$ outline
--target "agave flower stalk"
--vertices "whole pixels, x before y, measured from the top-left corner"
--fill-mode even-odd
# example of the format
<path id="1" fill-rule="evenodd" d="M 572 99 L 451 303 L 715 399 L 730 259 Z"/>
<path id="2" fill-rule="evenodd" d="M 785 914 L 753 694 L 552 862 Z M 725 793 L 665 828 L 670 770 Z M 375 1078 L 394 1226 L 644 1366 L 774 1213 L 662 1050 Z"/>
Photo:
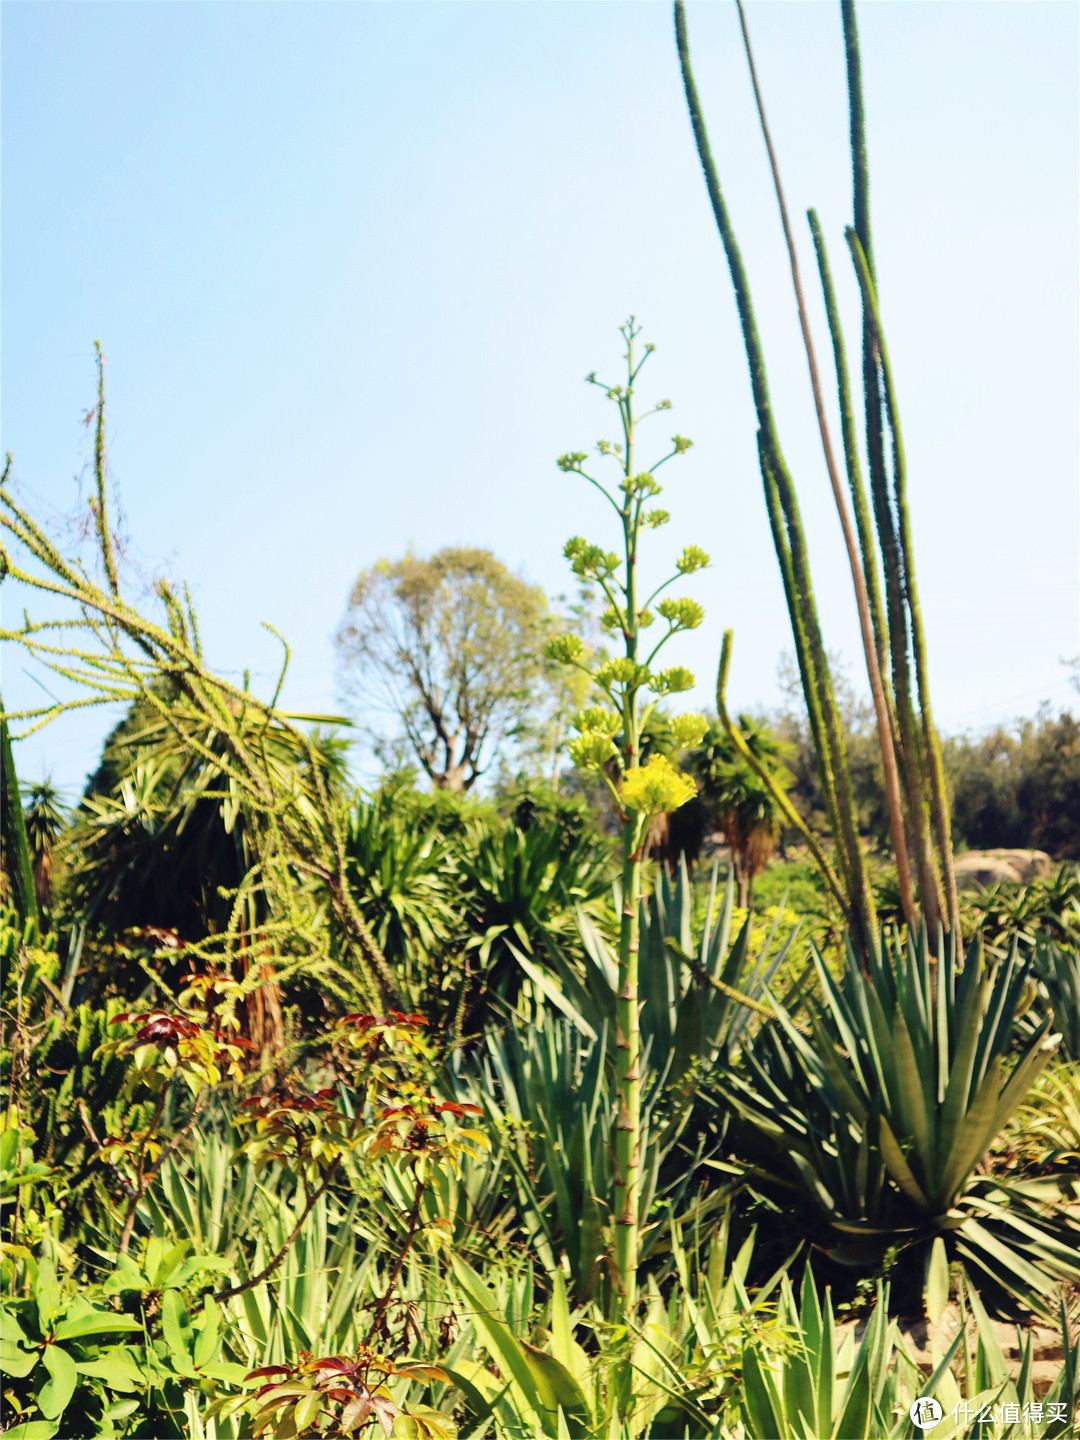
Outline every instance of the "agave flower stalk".
<path id="1" fill-rule="evenodd" d="M 676 560 L 674 572 L 647 597 L 641 596 L 639 549 L 643 533 L 668 523 L 668 511 L 645 507 L 662 491 L 655 472 L 669 460 L 688 451 L 691 441 L 673 435 L 670 449 L 648 469 L 637 469 L 637 428 L 645 418 L 671 407 L 664 399 L 639 416 L 634 409 L 634 388 L 642 367 L 655 347 L 648 343 L 639 357 L 634 346 L 641 329 L 632 317 L 620 328 L 625 344 L 625 381 L 609 385 L 590 373 L 586 382 L 599 386 L 618 410 L 620 439 L 598 443 L 597 457 L 619 473 L 612 489 L 585 469 L 585 452 L 566 453 L 557 463 L 564 473 L 579 475 L 601 492 L 616 513 L 621 534 L 621 554 L 574 536 L 563 550 L 579 580 L 599 590 L 607 602 L 601 625 L 621 643 L 622 654 L 609 658 L 590 657 L 579 635 L 561 634 L 548 645 L 551 658 L 582 670 L 603 702 L 583 709 L 573 718 L 577 735 L 568 748 L 575 765 L 599 775 L 610 791 L 622 826 L 622 891 L 616 1011 L 616 1077 L 618 1101 L 613 1148 L 615 1159 L 613 1254 L 618 1298 L 628 1310 L 634 1301 L 639 1245 L 641 1094 L 638 961 L 641 872 L 649 818 L 678 808 L 695 793 L 695 784 L 664 756 L 654 755 L 641 765 L 641 736 L 659 699 L 691 689 L 695 681 L 685 666 L 654 670 L 656 657 L 674 635 L 701 625 L 705 611 L 695 600 L 664 595 L 673 582 L 710 564 L 707 554 L 696 545 L 687 546 Z M 685 713 L 671 720 L 677 750 L 697 744 L 707 727 L 703 716 Z M 652 645 L 643 633 L 660 618 L 667 628 Z"/>

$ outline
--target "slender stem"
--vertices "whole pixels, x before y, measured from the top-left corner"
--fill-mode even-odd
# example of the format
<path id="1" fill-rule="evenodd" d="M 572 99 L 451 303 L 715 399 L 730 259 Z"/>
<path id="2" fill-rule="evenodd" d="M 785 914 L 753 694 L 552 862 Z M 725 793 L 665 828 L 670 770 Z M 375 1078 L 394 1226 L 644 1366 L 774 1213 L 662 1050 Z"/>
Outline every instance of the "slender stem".
<path id="1" fill-rule="evenodd" d="M 932 719 L 924 633 L 915 579 L 913 548 L 906 491 L 906 466 L 894 384 L 872 277 L 856 238 L 852 236 L 852 252 L 855 259 L 867 314 L 871 325 L 882 377 L 885 405 L 893 447 L 893 483 L 904 578 L 904 597 L 909 618 L 921 722 L 925 769 L 929 773 L 932 813 L 940 861 L 944 875 L 949 927 L 959 933 L 959 918 L 948 809 L 939 741 Z"/>
<path id="2" fill-rule="evenodd" d="M 368 1346 L 379 1332 L 406 1259 L 420 1225 L 420 1211 L 423 1197 L 426 1187 L 423 1181 L 417 1175 L 414 1199 L 407 1220 L 406 1236 L 383 1295 L 378 1301 L 373 1321 L 363 1343 Z"/>
<path id="3" fill-rule="evenodd" d="M 321 1184 L 309 1197 L 302 1213 L 293 1230 L 279 1251 L 264 1269 L 255 1276 L 239 1285 L 217 1292 L 214 1296 L 215 1301 L 223 1302 L 253 1289 L 271 1277 L 282 1263 L 298 1238 L 312 1210 L 320 1197 L 325 1193 L 341 1163 L 340 1154 L 332 1161 Z"/>
<path id="4" fill-rule="evenodd" d="M 858 248 L 866 274 L 858 274 L 863 295 L 863 371 L 867 446 L 876 521 L 881 542 L 889 605 L 890 642 L 901 758 L 908 794 L 908 812 L 919 878 L 921 904 L 932 934 L 940 921 L 943 900 L 930 853 L 929 824 L 923 786 L 925 761 L 912 714 L 908 668 L 907 621 L 904 611 L 912 555 L 904 540 L 906 501 L 897 493 L 895 517 L 889 500 L 885 467 L 882 406 L 884 389 L 890 388 L 881 368 L 880 326 L 874 320 L 876 281 L 869 210 L 869 177 L 859 41 L 854 0 L 841 0 L 848 88 L 854 224 L 849 243 L 859 273 Z M 936 734 L 924 715 L 924 742 L 927 746 L 935 823 L 951 927 L 956 928 L 959 922 L 944 783 Z M 920 667 L 925 673 L 921 624 L 916 608 L 911 616 L 921 708 L 928 692 L 918 674 Z"/>
<path id="5" fill-rule="evenodd" d="M 639 1247 L 640 1113 L 641 1091 L 639 1009 L 639 924 L 642 822 L 632 813 L 623 819 L 622 903 L 618 964 L 619 986 L 616 1002 L 616 1084 L 618 1103 L 615 1125 L 614 1256 L 619 1290 L 612 1298 L 624 1316 L 630 1313 L 635 1297 Z M 625 586 L 626 611 L 625 658 L 638 663 L 637 549 L 639 528 L 629 502 L 623 514 L 626 577 Z M 624 747 L 624 772 L 630 772 L 640 767 L 640 720 L 637 685 L 626 688 L 623 699 Z M 628 482 L 633 475 L 634 435 L 633 398 L 633 322 L 626 330 L 628 385 L 620 404 L 624 434 L 624 476 Z"/>
<path id="6" fill-rule="evenodd" d="M 105 476 L 105 413 L 104 360 L 100 341 L 94 341 L 98 372 L 98 389 L 95 422 L 95 448 L 94 452 L 95 498 L 91 503 L 96 523 L 100 550 L 110 590 L 114 597 L 119 597 L 119 586 L 111 538 L 108 527 Z"/>
<path id="7" fill-rule="evenodd" d="M 877 948 L 877 921 L 856 827 L 847 760 L 811 585 L 804 536 L 794 489 L 779 447 L 766 384 L 763 356 L 754 318 L 745 270 L 722 195 L 707 136 L 689 60 L 683 0 L 675 0 L 676 38 L 685 93 L 703 174 L 730 271 L 745 346 L 759 428 L 759 453 L 774 539 L 782 570 L 787 562 L 791 575 L 784 580 L 798 653 L 800 649 L 800 627 L 805 638 L 800 666 L 831 827 L 843 862 L 848 897 L 846 909 L 861 950 L 867 955 Z M 773 507 L 773 489 L 786 531 L 786 545 L 781 539 L 781 528 Z"/>
<path id="8" fill-rule="evenodd" d="M 791 555 L 784 527 L 780 501 L 770 462 L 759 432 L 759 456 L 765 488 L 766 506 L 778 558 L 791 621 L 797 661 L 807 706 L 808 720 L 818 760 L 827 817 L 834 836 L 838 830 L 838 807 L 813 658 L 807 638 L 794 577 Z M 850 875 L 845 848 L 837 843 L 836 858 L 845 895 L 842 903 L 845 915 L 851 916 Z"/>
<path id="9" fill-rule="evenodd" d="M 888 641 L 878 571 L 878 560 L 859 458 L 845 348 L 827 253 L 816 212 L 812 209 L 806 213 L 813 237 L 834 358 L 843 444 L 854 513 L 863 561 L 863 569 L 874 630 L 879 668 L 888 695 L 885 673 Z"/>
<path id="10" fill-rule="evenodd" d="M 844 37 L 849 103 L 849 126 L 852 167 L 854 227 L 861 243 L 871 277 L 875 275 L 871 239 L 869 205 L 869 176 L 865 126 L 865 112 L 862 87 L 860 54 L 854 0 L 841 0 L 841 12 Z"/>
<path id="11" fill-rule="evenodd" d="M 138 1205 L 145 1194 L 149 1184 L 149 1177 L 144 1171 L 146 1149 L 160 1121 L 164 1108 L 169 1088 L 167 1084 L 162 1087 L 154 1112 L 145 1132 L 139 1148 L 135 1186 L 127 1208 L 118 1247 L 118 1256 L 126 1255 L 129 1248 Z"/>

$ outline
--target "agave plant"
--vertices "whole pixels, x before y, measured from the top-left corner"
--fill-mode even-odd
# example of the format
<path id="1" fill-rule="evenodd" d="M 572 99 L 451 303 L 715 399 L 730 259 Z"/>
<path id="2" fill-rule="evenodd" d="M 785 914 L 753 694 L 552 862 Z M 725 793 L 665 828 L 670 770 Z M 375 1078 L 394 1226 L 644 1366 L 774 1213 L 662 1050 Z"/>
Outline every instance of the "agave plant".
<path id="1" fill-rule="evenodd" d="M 1036 947 L 1033 958 L 1034 970 L 1046 995 L 1053 1029 L 1062 1036 L 1062 1055 L 1074 1061 L 1080 1061 L 1080 945 L 1059 946 L 1052 943 L 1043 943 Z"/>
<path id="2" fill-rule="evenodd" d="M 618 967 L 597 927 L 580 911 L 577 920 L 584 953 L 580 971 L 551 936 L 546 936 L 547 971 L 518 952 L 518 962 L 553 1007 L 538 1010 L 535 1023 L 488 1031 L 483 1052 L 469 1067 L 459 1067 L 457 1081 L 497 1119 L 500 1111 L 510 1118 L 505 1147 L 525 1228 L 543 1261 L 553 1271 L 566 1256 L 574 1297 L 583 1301 L 607 1286 L 611 1218 L 607 1203 L 614 1178 L 609 1136 L 618 1111 L 613 1048 Z M 640 1260 L 669 1253 L 661 1228 L 646 1222 L 657 1201 L 680 1209 L 698 1182 L 707 1134 L 690 1141 L 690 1123 L 697 1100 L 697 1080 L 723 1057 L 734 1057 L 756 1009 L 763 1010 L 764 987 L 786 955 L 786 946 L 767 945 L 751 964 L 749 919 L 731 944 L 734 894 L 730 877 L 718 907 L 714 871 L 705 926 L 697 947 L 691 936 L 692 891 L 684 861 L 676 883 L 659 875 L 653 894 L 641 905 L 639 962 L 642 1050 L 639 1224 L 642 1228 Z M 712 1191 L 705 1212 L 714 1215 L 722 1204 L 723 1190 Z"/>
<path id="3" fill-rule="evenodd" d="M 704 1259 L 699 1248 L 691 1257 L 679 1243 L 679 1227 L 668 1221 L 670 1246 L 677 1258 L 678 1281 L 666 1299 L 652 1276 L 642 1288 L 645 1305 L 640 1324 L 609 1326 L 597 1302 L 574 1305 L 559 1268 L 550 1275 L 550 1296 L 530 1331 L 522 1293 L 512 1296 L 498 1276 L 493 1284 L 459 1259 L 453 1262 L 454 1279 L 472 1316 L 473 1344 L 450 1372 L 466 1401 L 470 1430 L 491 1424 L 495 1436 L 617 1437 L 621 1440 L 722 1435 L 717 1416 L 727 1412 L 738 1389 L 747 1342 L 767 1349 L 781 1342 L 771 1298 L 779 1276 L 750 1299 L 744 1286 L 755 1246 L 752 1233 L 733 1254 L 726 1215 Z M 483 1363 L 484 1354 L 498 1372 Z"/>
<path id="4" fill-rule="evenodd" d="M 640 908 L 639 941 L 640 1030 L 643 1056 L 663 1084 L 682 1082 L 692 1068 L 707 1073 L 722 1055 L 732 1056 L 745 1039 L 755 1011 L 769 1015 L 763 993 L 786 957 L 795 932 L 778 944 L 775 924 L 756 959 L 750 955 L 751 921 L 748 916 L 732 942 L 735 914 L 734 881 L 729 873 L 718 903 L 718 867 L 714 866 L 700 939 L 695 943 L 692 934 L 694 896 L 684 856 L 674 881 L 662 871 Z M 549 974 L 536 976 L 548 995 L 586 1034 L 596 1035 L 604 1025 L 613 1037 L 618 978 L 617 963 L 598 926 L 586 914 L 578 912 L 578 927 L 583 949 L 580 967 L 551 936 L 545 937 Z"/>
<path id="5" fill-rule="evenodd" d="M 779 1315 L 791 1343 L 767 1350 L 759 1344 L 749 1344 L 744 1355 L 739 1417 L 742 1440 L 829 1440 L 833 1437 L 873 1437 L 877 1440 L 908 1440 L 919 1432 L 935 1440 L 959 1440 L 974 1434 L 989 1440 L 1035 1440 L 1069 1433 L 1080 1381 L 1076 1347 L 1071 1342 L 1064 1306 L 1059 1312 L 1064 1356 L 1062 1365 L 1040 1402 L 1035 1400 L 1031 1334 L 1020 1343 L 1021 1365 L 1015 1380 L 976 1292 L 966 1289 L 974 1323 L 973 1338 L 964 1326 L 944 1355 L 935 1355 L 933 1372 L 927 1377 L 908 1353 L 895 1325 L 887 1323 L 888 1293 L 879 1283 L 877 1302 L 858 1344 L 853 1327 L 838 1335 L 829 1293 L 821 1304 L 808 1267 L 798 1303 L 787 1275 L 782 1282 Z M 935 1425 L 926 1421 L 934 1412 L 917 1408 L 922 1400 L 936 1401 L 942 1415 Z"/>
<path id="6" fill-rule="evenodd" d="M 1048 1020 L 1012 1059 L 1016 1017 L 1035 993 L 1028 965 L 1016 950 L 1007 961 L 985 963 L 977 942 L 962 963 L 958 947 L 948 943 L 934 962 L 924 933 L 918 941 L 883 943 L 882 958 L 862 970 L 851 955 L 839 982 L 813 952 L 821 998 L 810 1005 L 808 1034 L 784 1005 L 775 1002 L 777 1024 L 761 1029 L 742 1074 L 726 1073 L 717 1086 L 739 1117 L 738 1138 L 744 1158 L 757 1165 L 766 1192 L 799 1198 L 804 1223 L 835 1260 L 865 1265 L 891 1246 L 920 1245 L 930 1291 L 939 1293 L 948 1258 L 959 1259 L 1035 1311 L 1053 1314 L 1059 1283 L 1080 1281 L 1080 1223 L 1062 1204 L 1057 1186 L 980 1175 L 976 1168 L 1059 1045 Z"/>

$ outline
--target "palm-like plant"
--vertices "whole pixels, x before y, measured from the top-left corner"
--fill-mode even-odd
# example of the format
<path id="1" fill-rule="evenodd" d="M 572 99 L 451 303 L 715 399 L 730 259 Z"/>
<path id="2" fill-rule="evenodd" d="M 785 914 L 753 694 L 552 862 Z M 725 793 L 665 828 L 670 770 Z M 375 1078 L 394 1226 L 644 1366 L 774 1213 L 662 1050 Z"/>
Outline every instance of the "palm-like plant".
<path id="1" fill-rule="evenodd" d="M 528 971 L 521 963 L 522 955 L 534 963 L 552 939 L 563 948 L 578 949 L 574 911 L 592 912 L 610 890 L 615 865 L 609 844 L 591 831 L 563 834 L 556 825 L 530 824 L 525 830 L 514 823 L 477 833 L 472 844 L 465 847 L 461 862 L 462 899 L 471 932 L 466 953 L 476 959 L 477 980 L 470 990 L 467 1019 L 471 1028 L 487 1011 L 493 1001 L 513 1005 Z"/>
<path id="2" fill-rule="evenodd" d="M 446 834 L 436 815 L 413 804 L 409 797 L 384 788 L 370 798 L 359 798 L 349 813 L 345 834 L 346 873 L 359 907 L 398 980 L 403 998 L 412 1009 L 422 1008 L 432 1024 L 441 1024 L 456 1008 L 461 984 L 460 954 L 465 938 L 463 919 L 455 891 L 460 878 L 461 838 Z"/>
<path id="3" fill-rule="evenodd" d="M 739 889 L 739 905 L 747 909 L 752 901 L 754 879 L 770 859 L 780 834 L 782 814 L 774 792 L 741 756 L 723 725 L 713 723 L 691 757 L 691 768 L 699 783 L 701 799 L 712 811 L 731 848 L 733 866 Z M 739 728 L 749 750 L 776 785 L 785 790 L 791 778 L 782 764 L 785 747 L 764 725 L 745 715 L 739 716 Z"/>
<path id="4" fill-rule="evenodd" d="M 578 913 L 583 949 L 579 969 L 550 934 L 546 938 L 544 969 L 519 954 L 519 961 L 563 1017 L 556 1019 L 549 1008 L 534 1026 L 508 1026 L 503 1033 L 488 1031 L 484 1052 L 457 1082 L 486 1107 L 494 1123 L 500 1110 L 512 1119 L 506 1146 L 522 1219 L 532 1243 L 549 1269 L 557 1268 L 565 1254 L 574 1296 L 583 1301 L 606 1287 L 611 1243 L 610 1185 L 613 1179 L 610 1131 L 619 1111 L 615 1074 L 615 1028 L 618 967 L 610 949 L 588 917 Z M 756 959 L 750 955 L 748 920 L 733 940 L 734 885 L 730 879 L 717 905 L 715 868 L 705 926 L 696 945 L 691 930 L 693 894 L 684 862 L 675 882 L 660 874 L 652 895 L 642 903 L 639 920 L 642 1063 L 641 1126 L 642 1185 L 638 1205 L 642 1234 L 641 1261 L 647 1265 L 670 1247 L 659 1228 L 645 1223 L 658 1204 L 683 1210 L 701 1179 L 700 1160 L 709 1140 L 692 1133 L 699 1079 L 722 1059 L 731 1060 L 746 1039 L 755 1008 L 763 1009 L 764 988 L 783 960 L 788 946 L 767 944 Z M 714 1188 L 697 1217 L 703 1228 L 716 1221 L 723 1192 Z"/>
<path id="5" fill-rule="evenodd" d="M 24 817 L 38 908 L 49 909 L 52 898 L 54 854 L 57 842 L 65 824 L 65 816 L 60 794 L 49 778 L 28 786 L 25 794 Z"/>

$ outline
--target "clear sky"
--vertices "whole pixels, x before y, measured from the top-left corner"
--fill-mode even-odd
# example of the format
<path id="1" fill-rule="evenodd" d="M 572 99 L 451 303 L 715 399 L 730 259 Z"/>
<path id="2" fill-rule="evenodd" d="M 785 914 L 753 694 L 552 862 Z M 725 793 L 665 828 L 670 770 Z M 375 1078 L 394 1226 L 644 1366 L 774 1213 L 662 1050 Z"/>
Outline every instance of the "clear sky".
<path id="1" fill-rule="evenodd" d="M 691 140 L 667 3 L 117 3 L 13 1 L 3 6 L 3 436 L 25 499 L 59 517 L 85 493 L 95 337 L 107 352 L 110 473 L 123 502 L 135 588 L 162 570 L 192 583 L 211 660 L 266 686 L 276 655 L 258 622 L 272 621 L 294 647 L 286 704 L 312 711 L 337 707 L 332 636 L 356 571 L 381 557 L 457 543 L 483 545 L 553 593 L 568 586 L 561 545 L 573 532 L 611 541 L 602 504 L 554 468 L 554 458 L 610 433 L 603 400 L 581 377 L 614 369 L 620 320 L 634 310 L 657 346 L 645 390 L 673 400 L 672 422 L 696 447 L 665 472 L 673 524 L 651 539 L 658 564 L 691 539 L 712 552 L 714 567 L 687 589 L 707 606 L 707 623 L 669 657 L 696 667 L 707 704 L 724 627 L 736 631 L 730 698 L 742 706 L 775 702 L 777 657 L 791 642 L 756 466 L 753 415 L 730 286 Z M 937 715 L 943 730 L 977 728 L 1070 697 L 1061 658 L 1078 654 L 1078 7 L 1067 0 L 878 0 L 860 5 L 879 286 L 907 443 L 911 508 Z M 859 670 L 853 602 L 817 439 L 781 239 L 732 4 L 690 4 L 691 45 L 716 159 L 750 275 L 783 444 L 799 488 L 827 641 Z M 818 207 L 850 321 L 856 299 L 842 244 L 850 209 L 840 8 L 823 0 L 751 0 L 748 18 L 806 271 L 813 269 L 803 211 Z M 95 761 L 106 719 L 66 721 L 19 749 L 19 769 L 76 790 Z M 16 655 L 4 656 L 3 695 L 11 709 L 41 694 Z M 823 361 L 828 341 L 817 297 L 812 310 Z M 23 602 L 4 585 L 7 616 Z"/>

